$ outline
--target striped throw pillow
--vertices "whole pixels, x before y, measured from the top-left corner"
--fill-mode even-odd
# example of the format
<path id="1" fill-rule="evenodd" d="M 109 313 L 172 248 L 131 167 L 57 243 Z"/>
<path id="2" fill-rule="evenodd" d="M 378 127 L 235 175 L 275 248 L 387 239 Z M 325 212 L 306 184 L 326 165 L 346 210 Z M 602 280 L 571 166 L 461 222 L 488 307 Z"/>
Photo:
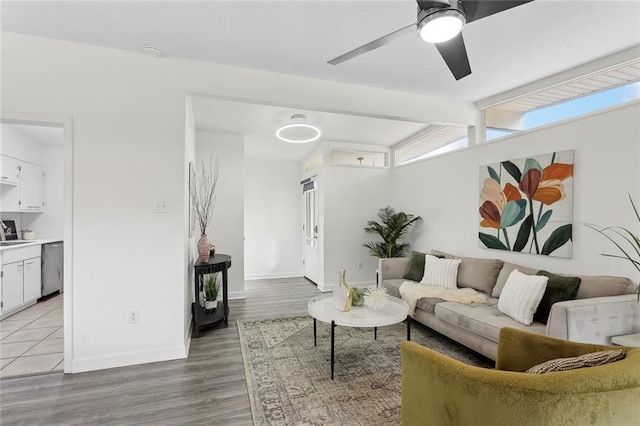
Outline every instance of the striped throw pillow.
<path id="1" fill-rule="evenodd" d="M 425 261 L 424 274 L 420 284 L 438 286 L 453 289 L 457 289 L 457 276 L 459 266 L 462 260 L 460 259 L 441 259 L 432 255 L 427 254 L 425 257 Z"/>
<path id="2" fill-rule="evenodd" d="M 498 310 L 524 325 L 530 325 L 533 321 L 533 317 L 544 294 L 548 280 L 547 276 L 526 275 L 514 269 L 509 276 L 499 298 L 498 305 Z"/>
<path id="3" fill-rule="evenodd" d="M 602 365 L 618 361 L 624 358 L 626 354 L 624 350 L 620 349 L 618 350 L 614 350 L 600 351 L 586 354 L 578 357 L 564 358 L 559 358 L 542 363 L 528 369 L 525 373 L 536 374 L 542 374 L 550 372 L 563 371 Z"/>

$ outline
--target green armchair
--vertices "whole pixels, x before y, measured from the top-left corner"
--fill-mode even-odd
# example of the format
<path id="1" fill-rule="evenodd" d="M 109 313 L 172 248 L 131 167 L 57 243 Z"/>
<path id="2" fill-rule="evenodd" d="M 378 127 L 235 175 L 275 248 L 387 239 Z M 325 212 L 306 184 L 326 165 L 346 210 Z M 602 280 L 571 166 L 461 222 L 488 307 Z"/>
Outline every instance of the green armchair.
<path id="1" fill-rule="evenodd" d="M 402 377 L 402 424 L 406 426 L 443 425 L 461 426 L 506 425 L 526 426 L 531 425 L 613 425 L 640 425 L 640 348 L 626 348 L 626 356 L 623 360 L 600 366 L 538 375 L 522 373 L 530 367 L 552 359 L 577 356 L 596 351 L 622 348 L 572 342 L 509 328 L 503 328 L 499 336 L 496 369 L 486 369 L 468 365 L 412 342 L 403 342 L 401 349 Z"/>

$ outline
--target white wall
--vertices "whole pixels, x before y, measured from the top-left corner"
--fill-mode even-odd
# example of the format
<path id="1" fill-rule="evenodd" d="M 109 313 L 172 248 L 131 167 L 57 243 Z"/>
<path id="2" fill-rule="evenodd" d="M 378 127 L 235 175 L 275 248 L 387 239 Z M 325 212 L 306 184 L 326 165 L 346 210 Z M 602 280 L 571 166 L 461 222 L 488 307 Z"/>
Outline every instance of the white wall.
<path id="1" fill-rule="evenodd" d="M 367 221 L 377 219 L 378 210 L 388 205 L 390 198 L 390 170 L 381 168 L 352 167 L 344 166 L 329 166 L 324 168 L 322 181 L 324 194 L 324 228 L 320 227 L 323 233 L 324 273 L 322 281 L 318 285 L 320 289 L 329 290 L 338 283 L 340 269 L 346 269 L 346 280 L 350 285 L 363 287 L 375 283 L 378 258 L 371 256 L 363 244 L 377 238 L 372 234 L 368 234 L 364 231 Z M 358 263 L 362 263 L 362 269 L 358 269 Z"/>
<path id="2" fill-rule="evenodd" d="M 506 138 L 503 140 L 433 159 L 397 168 L 392 171 L 393 181 L 392 202 L 395 207 L 423 216 L 424 222 L 414 237 L 416 250 L 438 249 L 462 255 L 489 258 L 499 258 L 523 265 L 559 272 L 593 274 L 623 275 L 638 280 L 639 274 L 624 261 L 602 257 L 599 253 L 615 253 L 616 249 L 601 236 L 581 224 L 586 222 L 604 225 L 622 225 L 638 230 L 626 193 L 631 193 L 636 202 L 640 202 L 640 169 L 638 165 L 640 146 L 640 104 L 630 105 Z M 510 159 L 568 149 L 575 149 L 574 166 L 573 259 L 564 259 L 479 248 L 478 241 L 479 166 Z"/>
<path id="3" fill-rule="evenodd" d="M 474 107 L 469 103 L 272 73 L 163 57 L 152 57 L 138 53 L 3 32 L 0 45 L 2 89 L 0 102 L 3 116 L 18 112 L 28 115 L 65 117 L 72 125 L 73 147 L 65 167 L 74 181 L 64 183 L 72 190 L 73 204 L 68 206 L 73 218 L 70 241 L 65 241 L 73 257 L 72 286 L 65 289 L 66 309 L 72 309 L 72 314 L 65 316 L 65 332 L 72 336 L 72 344 L 64 349 L 67 373 L 186 357 L 185 338 L 188 303 L 185 288 L 186 269 L 192 267 L 185 253 L 186 191 L 188 154 L 185 148 L 185 94 L 196 92 L 322 110 L 342 110 L 355 113 L 389 115 L 389 105 L 393 105 L 393 116 L 415 121 L 472 122 L 475 117 Z M 243 276 L 242 247 L 220 246 L 221 251 L 234 251 L 231 286 L 241 285 Z M 223 166 L 219 197 L 234 196 L 242 180 L 227 181 Z M 155 200 L 165 201 L 169 207 L 168 213 L 153 213 Z M 139 310 L 139 324 L 127 324 L 130 310 Z M 230 221 L 242 216 L 242 204 L 236 200 L 237 211 Z M 214 241 L 225 231 L 217 229 L 214 221 Z M 235 236 L 243 237 L 242 226 Z"/>
<path id="4" fill-rule="evenodd" d="M 302 220 L 300 173 L 300 162 L 252 158 L 245 158 L 245 279 L 258 279 L 292 277 L 302 276 L 301 224 Z"/>
<path id="5" fill-rule="evenodd" d="M 190 191 L 190 173 L 189 162 L 194 168 L 195 166 L 196 132 L 192 106 L 191 97 L 187 95 L 185 109 L 185 152 L 184 183 L 185 181 L 183 223 L 184 235 L 189 236 L 184 239 L 184 256 L 186 265 L 193 265 L 197 257 L 197 250 L 196 245 L 199 236 L 196 225 L 192 231 L 192 215 L 191 211 L 192 207 Z M 187 354 L 190 346 L 190 340 L 192 328 L 192 304 L 195 300 L 194 293 L 194 269 L 190 267 L 186 267 L 184 271 L 184 340 Z"/>
<path id="6" fill-rule="evenodd" d="M 229 298 L 236 299 L 245 297 L 244 288 L 244 174 L 244 137 L 240 135 L 225 133 L 201 131 L 196 131 L 195 167 L 197 177 L 201 172 L 204 163 L 208 167 L 211 154 L 219 159 L 219 175 L 216 193 L 216 202 L 213 212 L 211 223 L 207 229 L 207 237 L 216 248 L 216 252 L 232 256 L 232 267 L 228 270 Z M 196 223 L 196 232 L 199 238 L 199 228 Z"/>

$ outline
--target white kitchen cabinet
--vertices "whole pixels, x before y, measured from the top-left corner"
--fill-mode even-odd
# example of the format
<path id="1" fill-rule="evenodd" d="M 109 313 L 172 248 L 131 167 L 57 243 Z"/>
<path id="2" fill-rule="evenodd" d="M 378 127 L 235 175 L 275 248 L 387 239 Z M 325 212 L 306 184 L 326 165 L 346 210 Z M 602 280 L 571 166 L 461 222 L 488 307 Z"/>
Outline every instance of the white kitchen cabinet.
<path id="1" fill-rule="evenodd" d="M 44 205 L 43 201 L 44 185 L 44 168 L 41 166 L 25 162 L 21 162 L 20 167 L 19 181 L 20 197 L 20 211 L 42 211 Z"/>
<path id="2" fill-rule="evenodd" d="M 10 157 L 4 155 L 0 155 L 0 183 L 4 185 L 17 185 L 19 177 L 19 164 L 20 160 Z"/>
<path id="3" fill-rule="evenodd" d="M 7 177 L 6 182 L 0 185 L 0 212 L 41 212 L 44 208 L 44 167 L 5 156 L 1 156 L 2 171 L 2 177 Z"/>
<path id="4" fill-rule="evenodd" d="M 23 291 L 23 304 L 33 300 L 37 300 L 41 295 L 41 258 L 39 257 L 24 260 L 24 265 L 23 272 L 24 270 Z"/>
<path id="5" fill-rule="evenodd" d="M 1 250 L 0 254 L 0 258 L 2 265 L 2 273 L 0 274 L 2 303 L 0 305 L 0 314 L 3 318 L 29 306 L 35 303 L 41 295 L 41 244 L 37 244 L 26 247 L 21 247 Z"/>
<path id="6" fill-rule="evenodd" d="M 20 261 L 2 265 L 2 295 L 1 312 L 4 313 L 12 310 L 23 304 L 24 300 L 23 281 L 23 276 L 24 262 Z"/>

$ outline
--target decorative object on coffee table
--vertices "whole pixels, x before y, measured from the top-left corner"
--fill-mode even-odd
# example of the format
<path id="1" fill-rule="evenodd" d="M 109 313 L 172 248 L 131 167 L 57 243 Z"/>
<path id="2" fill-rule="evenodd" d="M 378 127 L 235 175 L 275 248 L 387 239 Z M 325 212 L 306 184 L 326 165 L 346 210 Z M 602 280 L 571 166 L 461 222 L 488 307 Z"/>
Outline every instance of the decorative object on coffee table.
<path id="1" fill-rule="evenodd" d="M 364 303 L 365 290 L 358 288 L 353 287 L 349 290 L 351 291 L 352 301 L 352 306 L 358 307 L 363 305 Z"/>
<path id="2" fill-rule="evenodd" d="M 211 155 L 208 166 L 203 161 L 201 173 L 199 178 L 194 176 L 192 180 L 190 178 L 190 191 L 192 207 L 201 232 L 201 236 L 197 244 L 199 259 L 204 262 L 207 262 L 210 256 L 212 245 L 207 236 L 207 228 L 211 222 L 213 209 L 215 205 L 216 197 L 216 189 L 219 172 L 219 164 L 216 156 L 215 161 Z"/>
<path id="3" fill-rule="evenodd" d="M 381 286 L 374 285 L 367 288 L 365 292 L 364 305 L 374 310 L 379 310 L 385 307 L 389 301 L 386 288 Z"/>
<path id="4" fill-rule="evenodd" d="M 378 213 L 381 223 L 374 221 L 368 221 L 367 226 L 363 229 L 368 233 L 373 233 L 377 234 L 382 238 L 383 242 L 369 242 L 362 245 L 370 250 L 371 255 L 381 258 L 402 257 L 405 249 L 409 245 L 406 243 L 399 243 L 398 241 L 409 229 L 413 224 L 422 219 L 420 216 L 416 216 L 402 212 L 396 212 L 392 207 L 388 206 L 378 211 Z"/>
<path id="5" fill-rule="evenodd" d="M 340 279 L 338 287 L 333 291 L 333 297 L 334 305 L 336 309 L 343 312 L 347 312 L 351 309 L 352 301 L 352 297 L 349 285 L 346 281 L 345 277 L 346 271 L 344 270 L 340 270 Z"/>

